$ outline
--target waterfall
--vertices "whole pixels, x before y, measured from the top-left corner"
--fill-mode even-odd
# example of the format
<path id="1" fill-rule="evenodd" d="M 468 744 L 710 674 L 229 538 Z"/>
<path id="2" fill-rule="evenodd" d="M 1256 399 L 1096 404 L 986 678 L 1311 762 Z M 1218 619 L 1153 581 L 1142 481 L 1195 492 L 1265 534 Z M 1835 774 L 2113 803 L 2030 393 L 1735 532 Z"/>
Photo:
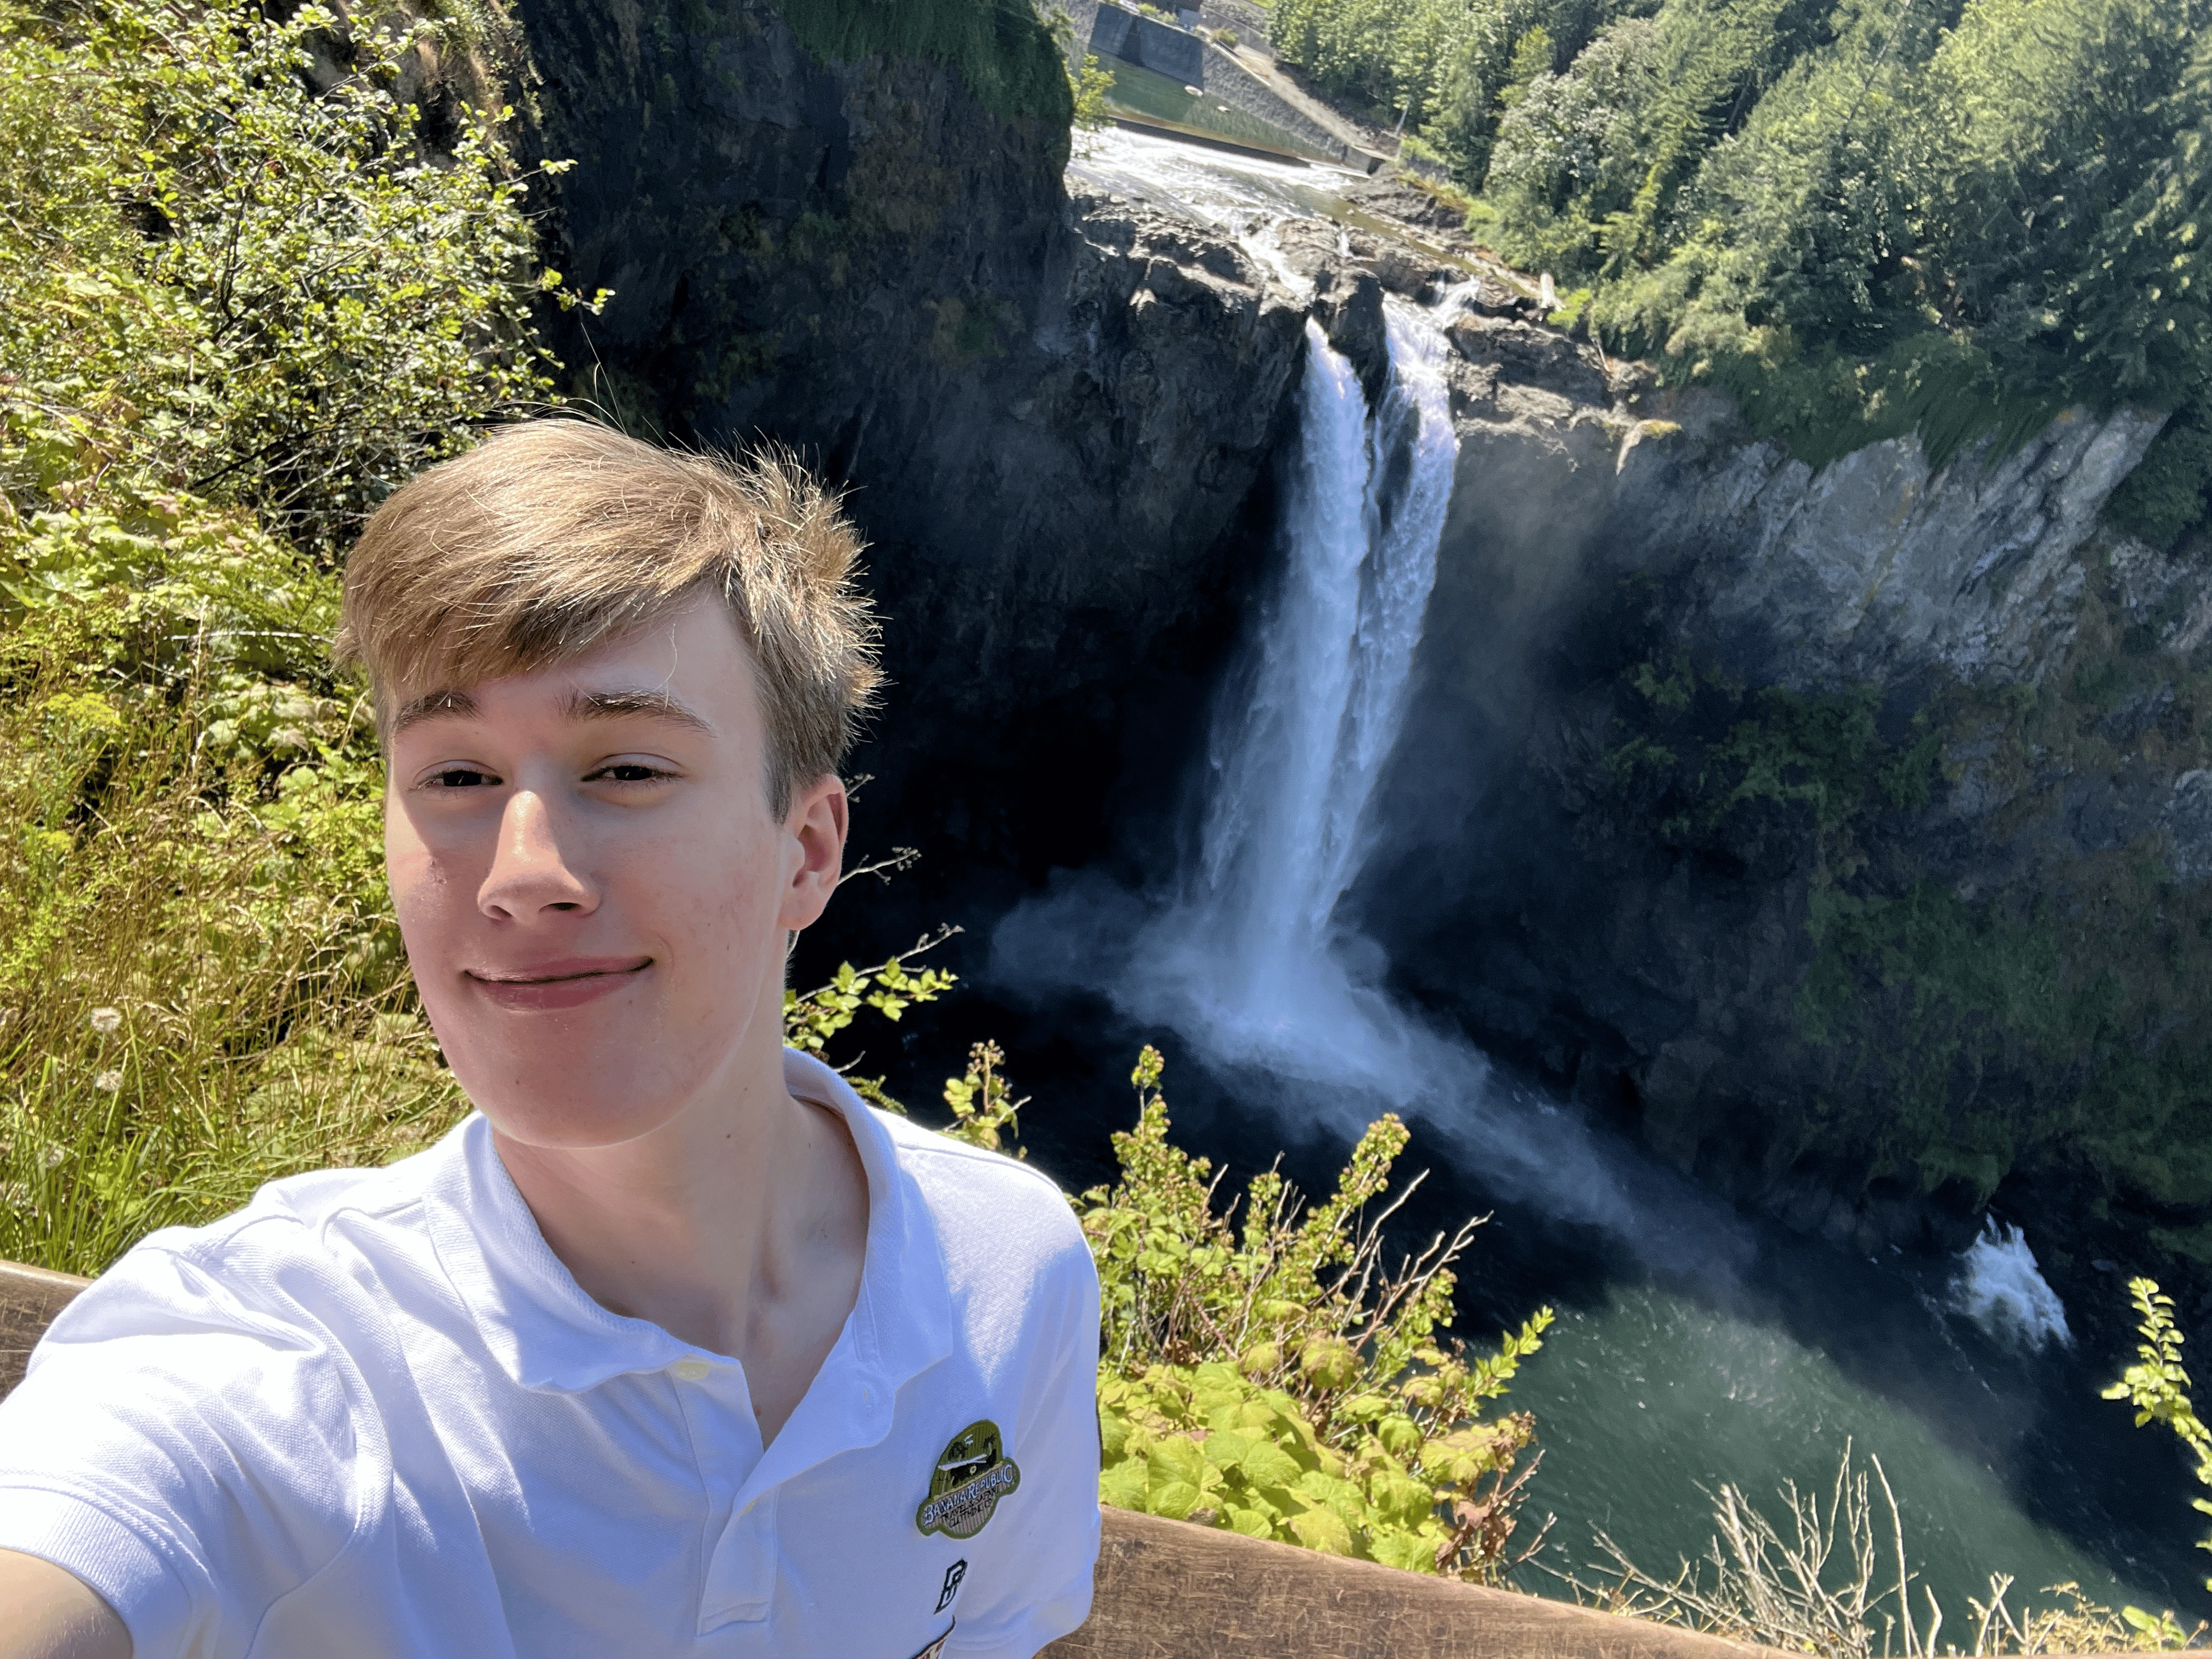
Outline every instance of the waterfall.
<path id="1" fill-rule="evenodd" d="M 1983 1232 L 1960 1257 L 1960 1267 L 1952 1287 L 1951 1305 L 1993 1335 L 2038 1352 L 2052 1343 L 2070 1347 L 2073 1340 L 2061 1300 L 2043 1277 L 2023 1234 L 1990 1216 Z"/>
<path id="2" fill-rule="evenodd" d="M 1297 980 L 1330 948 L 1332 915 L 1364 860 L 1366 808 L 1401 721 L 1413 659 L 1433 580 L 1457 451 L 1441 368 L 1442 336 L 1427 315 L 1394 305 L 1386 318 L 1393 374 L 1371 415 L 1355 374 L 1310 319 L 1299 441 L 1285 490 L 1286 565 L 1283 589 L 1263 611 L 1250 701 L 1216 722 L 1200 870 L 1179 917 L 1193 944 L 1202 944 L 1222 1011 L 1269 1025 L 1290 1016 Z"/>
<path id="3" fill-rule="evenodd" d="M 1397 1002 L 1364 965 L 1382 958 L 1339 912 L 1375 844 L 1374 795 L 1403 722 L 1458 456 L 1443 373 L 1443 324 L 1462 303 L 1456 291 L 1431 311 L 1388 301 L 1389 382 L 1370 410 L 1353 369 L 1310 321 L 1297 447 L 1285 463 L 1280 582 L 1261 605 L 1247 662 L 1231 678 L 1212 728 L 1205 773 L 1200 854 L 1172 884 L 1139 898 L 1092 876 L 1073 877 L 1008 915 L 994 934 L 994 975 L 1004 985 L 1103 989 L 1124 1016 L 1177 1032 L 1238 1090 L 1300 1127 L 1350 1134 L 1386 1110 L 1417 1119 L 1426 1146 L 1483 1174 L 1492 1188 L 1566 1219 L 1605 1229 L 1656 1266 L 1723 1267 L 1740 1254 L 1739 1230 L 1716 1203 L 1601 1150 L 1577 1115 L 1506 1086 L 1473 1046 Z"/>

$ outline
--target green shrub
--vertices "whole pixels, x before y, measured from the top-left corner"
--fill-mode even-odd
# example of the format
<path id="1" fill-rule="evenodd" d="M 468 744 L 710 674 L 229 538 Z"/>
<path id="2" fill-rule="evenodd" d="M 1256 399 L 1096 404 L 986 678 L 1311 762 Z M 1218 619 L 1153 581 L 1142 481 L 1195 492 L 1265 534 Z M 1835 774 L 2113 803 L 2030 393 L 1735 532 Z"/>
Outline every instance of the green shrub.
<path id="1" fill-rule="evenodd" d="M 550 364 L 530 325 L 541 290 L 561 291 L 557 274 L 534 272 L 522 179 L 486 118 L 422 65 L 436 63 L 437 25 L 348 36 L 331 11 L 308 6 L 279 23 L 254 8 L 181 9 L 140 0 L 70 4 L 44 18 L 10 1 L 0 9 L 0 191 L 12 209 L 0 235 L 0 362 L 8 370 L 0 457 L 16 507 L 96 514 L 103 506 L 125 522 L 155 497 L 253 508 L 270 532 L 328 559 L 378 497 L 420 466 L 466 446 L 476 426 L 545 397 Z M 425 149 L 422 97 L 450 114 L 447 153 Z"/>
<path id="2" fill-rule="evenodd" d="M 400 477 L 468 443 L 476 427 L 542 401 L 552 366 L 530 331 L 533 308 L 559 278 L 532 269 L 526 187 L 494 131 L 441 65 L 438 25 L 356 35 L 312 6 L 278 21 L 256 7 L 190 8 L 137 0 L 31 9 L 0 0 L 0 1255 L 93 1273 L 150 1227 L 220 1214 L 270 1176 L 334 1163 L 375 1161 L 423 1143 L 461 1108 L 413 1004 L 381 880 L 380 767 L 356 687 L 331 679 L 324 654 L 337 606 L 333 559 L 360 516 Z M 428 148 L 425 110 L 435 111 L 442 149 Z"/>
<path id="3" fill-rule="evenodd" d="M 1332 1196 L 1309 1207 L 1275 1170 L 1255 1176 L 1238 1206 L 1215 1210 L 1210 1165 L 1171 1145 L 1158 1051 L 1146 1048 L 1132 1078 L 1141 1097 L 1137 1127 L 1113 1136 L 1121 1182 L 1085 1192 L 1077 1206 L 1099 1268 L 1103 1303 L 1102 1495 L 1109 1503 L 1417 1571 L 1495 1580 L 1513 1562 L 1517 1508 L 1531 1465 L 1515 1469 L 1534 1431 L 1526 1413 L 1482 1419 L 1552 1320 L 1543 1309 L 1485 1357 L 1438 1334 L 1450 1322 L 1454 1263 L 1470 1242 L 1474 1222 L 1389 1271 L 1381 1228 L 1413 1188 L 1370 1213 L 1408 1135 L 1395 1115 L 1373 1124 L 1355 1147 Z"/>
<path id="4" fill-rule="evenodd" d="M 1112 120 L 1109 101 L 1116 79 L 1112 71 L 1103 69 L 1094 54 L 1085 54 L 1079 70 L 1070 71 L 1069 78 L 1073 102 L 1072 124 L 1076 130 L 1087 132 L 1103 130 Z"/>
<path id="5" fill-rule="evenodd" d="M 2201 398 L 2176 413 L 2150 447 L 2143 459 L 2116 490 L 2108 506 L 2108 515 L 2119 528 L 2162 549 L 2172 545 L 2184 532 L 2203 521 L 2207 509 L 2207 491 L 2212 489 L 2212 410 Z"/>
<path id="6" fill-rule="evenodd" d="M 2157 1421 L 2169 1427 L 2195 1461 L 2194 1474 L 2200 1485 L 2212 1491 L 2212 1432 L 2196 1413 L 2190 1393 L 2191 1380 L 2179 1357 L 2184 1338 L 2173 1320 L 2173 1304 L 2154 1280 L 2139 1277 L 2130 1281 L 2129 1291 L 2140 1320 L 2137 1363 L 2127 1368 L 2120 1380 L 2104 1390 L 2103 1398 L 2126 1401 L 2135 1408 L 2136 1427 Z M 2201 1513 L 2212 1516 L 2212 1498 L 2193 1498 L 2191 1506 Z M 2199 1548 L 2212 1550 L 2212 1536 L 2198 1542 Z"/>

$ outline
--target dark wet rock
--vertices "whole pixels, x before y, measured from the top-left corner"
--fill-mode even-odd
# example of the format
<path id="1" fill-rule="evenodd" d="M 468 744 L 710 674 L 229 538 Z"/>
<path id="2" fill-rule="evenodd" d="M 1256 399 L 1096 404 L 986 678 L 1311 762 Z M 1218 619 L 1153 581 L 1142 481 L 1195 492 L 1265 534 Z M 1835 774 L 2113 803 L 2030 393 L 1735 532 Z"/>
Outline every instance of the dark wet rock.
<path id="1" fill-rule="evenodd" d="M 2159 1113 L 2212 1123 L 2212 1091 L 2113 1085 L 2114 1108 L 2087 1106 L 2106 1071 L 2170 1074 L 2212 1036 L 2191 994 L 2130 965 L 2199 950 L 2192 931 L 2212 913 L 2212 759 L 2191 720 L 2191 654 L 2212 631 L 2212 603 L 2197 554 L 2159 554 L 2099 528 L 2099 508 L 2157 429 L 2154 419 L 2069 414 L 2008 454 L 1972 445 L 1939 471 L 1912 440 L 1869 447 L 1816 471 L 1747 431 L 1725 397 L 1675 390 L 1537 323 L 1481 307 L 1451 324 L 1449 374 L 1462 457 L 1406 732 L 1380 798 L 1380 842 L 1352 906 L 1395 964 L 1400 986 L 1537 1079 L 1631 1128 L 1678 1169 L 1801 1231 L 1858 1251 L 1963 1249 L 1990 1202 L 2077 1255 L 2093 1239 L 2193 1282 L 2191 1231 L 2212 1218 L 2212 1175 L 2191 1152 L 2160 1174 Z M 2086 988 L 2126 981 L 2134 1012 L 2109 1024 L 1987 1000 L 2022 951 Z M 2138 1162 L 2083 1135 L 2090 1119 L 2149 1137 Z"/>
<path id="2" fill-rule="evenodd" d="M 933 870 L 1073 862 L 1100 847 L 1127 756 L 1169 750 L 1228 645 L 1264 538 L 1254 527 L 1303 357 L 1304 297 L 1290 294 L 1223 237 L 1137 203 L 1063 192 L 1066 132 L 1041 119 L 1003 119 L 981 106 L 953 70 L 914 58 L 817 62 L 763 0 L 715 0 L 641 23 L 614 0 L 534 0 L 522 15 L 541 75 L 544 149 L 579 163 L 552 183 L 561 266 L 575 286 L 616 290 L 604 317 L 560 319 L 562 356 L 580 369 L 578 390 L 634 423 L 715 445 L 764 435 L 796 447 L 842 485 L 870 543 L 869 574 L 884 612 L 890 702 L 858 764 L 876 776 L 860 808 L 859 837 L 921 845 Z M 1372 275 L 1338 279 L 1318 265 L 1346 337 L 1381 314 Z"/>
<path id="3" fill-rule="evenodd" d="M 1311 285 L 1311 308 L 1333 347 L 1351 361 L 1370 400 L 1379 395 L 1389 374 L 1389 346 L 1384 325 L 1382 281 L 1337 225 L 1325 221 L 1293 221 L 1280 225 L 1278 234 L 1279 252 L 1285 267 Z"/>

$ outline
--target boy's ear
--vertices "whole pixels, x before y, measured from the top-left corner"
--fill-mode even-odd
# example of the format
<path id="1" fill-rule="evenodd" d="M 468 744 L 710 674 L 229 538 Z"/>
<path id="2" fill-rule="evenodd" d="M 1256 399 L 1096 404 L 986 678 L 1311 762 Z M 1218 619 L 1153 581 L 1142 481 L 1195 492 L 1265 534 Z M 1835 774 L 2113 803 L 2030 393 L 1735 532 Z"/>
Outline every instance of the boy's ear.
<path id="1" fill-rule="evenodd" d="M 842 878 L 843 854 L 849 827 L 849 803 L 842 781 L 834 774 L 827 774 L 796 789 L 785 823 L 786 831 L 796 843 L 799 855 L 780 910 L 780 925 L 793 933 L 810 926 L 821 916 Z"/>

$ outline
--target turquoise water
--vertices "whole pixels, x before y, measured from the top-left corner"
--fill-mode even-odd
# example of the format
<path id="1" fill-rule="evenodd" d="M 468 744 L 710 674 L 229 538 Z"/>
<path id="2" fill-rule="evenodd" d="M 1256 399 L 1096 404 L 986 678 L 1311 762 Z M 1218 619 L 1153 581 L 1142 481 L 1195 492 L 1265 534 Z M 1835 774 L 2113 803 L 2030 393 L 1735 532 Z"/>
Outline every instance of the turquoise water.
<path id="1" fill-rule="evenodd" d="M 1545 1346 L 1516 1381 L 1510 1404 L 1535 1413 L 1544 1458 L 1529 1510 L 1558 1516 L 1542 1560 L 1595 1583 L 1592 1529 L 1601 1527 L 1648 1571 L 1668 1578 L 1681 1558 L 1701 1556 L 1712 1533 L 1710 1504 L 1698 1489 L 1731 1482 L 1779 1526 L 1787 1512 L 1776 1491 L 1788 1480 L 1826 1496 L 1848 1441 L 1859 1455 L 1878 1457 L 1900 1506 L 1908 1559 L 1945 1608 L 1945 1636 L 1966 1640 L 1970 1595 L 1986 1601 L 1990 1571 L 2012 1575 L 2011 1607 L 2050 1602 L 2039 1588 L 2074 1581 L 2091 1600 L 2110 1606 L 2160 1604 L 2154 1593 L 2123 1583 L 2100 1562 L 2025 1516 L 1993 1470 L 1939 1438 L 1917 1416 L 1847 1377 L 1826 1356 L 1787 1334 L 1644 1288 L 1624 1288 L 1595 1310 L 1564 1310 Z M 1524 1568 L 1525 1588 L 1560 1595 L 1558 1581 Z M 1893 1558 L 1885 1506 L 1876 1526 L 1885 1556 Z M 2083 1410 L 2118 1411 L 2089 1397 Z"/>

